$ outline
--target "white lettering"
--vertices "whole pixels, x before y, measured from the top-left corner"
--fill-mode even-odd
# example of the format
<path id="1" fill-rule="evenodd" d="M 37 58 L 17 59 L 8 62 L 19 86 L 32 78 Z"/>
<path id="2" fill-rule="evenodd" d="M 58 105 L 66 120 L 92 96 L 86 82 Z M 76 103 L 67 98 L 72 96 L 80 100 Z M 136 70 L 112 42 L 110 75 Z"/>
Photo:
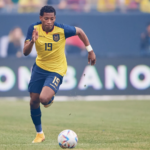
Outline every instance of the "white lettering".
<path id="1" fill-rule="evenodd" d="M 91 86 L 96 90 L 98 90 L 102 88 L 102 84 L 97 72 L 96 68 L 93 66 L 87 66 L 84 71 L 79 83 L 78 87 L 80 90 L 84 90 L 88 88 L 90 86 Z"/>
<path id="2" fill-rule="evenodd" d="M 31 74 L 30 70 L 26 67 L 25 66 L 21 66 L 20 68 L 19 66 L 18 73 L 18 86 L 21 91 L 26 91 L 28 89 L 28 85 L 30 78 Z"/>
<path id="3" fill-rule="evenodd" d="M 0 67 L 0 91 L 7 91 L 13 88 L 14 85 L 16 80 L 15 75 L 12 69 L 11 69 L 7 67 Z M 3 78 L 4 76 L 5 80 L 4 82 L 2 81 L 1 81 L 2 76 Z"/>
<path id="4" fill-rule="evenodd" d="M 148 66 L 144 65 L 139 65 L 135 67 L 134 67 L 131 72 L 130 75 L 130 81 L 133 86 L 134 87 L 141 90 L 146 89 L 150 86 L 150 68 Z M 144 79 L 140 79 L 140 75 L 143 75 L 144 77 Z"/>
<path id="5" fill-rule="evenodd" d="M 75 78 L 76 73 L 76 69 L 75 71 L 74 67 L 70 66 L 68 66 L 66 75 L 64 76 L 62 85 L 61 85 L 59 89 L 62 90 L 72 90 L 74 87 L 75 89 L 75 87 L 77 83 L 76 76 Z"/>
<path id="6" fill-rule="evenodd" d="M 110 89 L 109 90 L 113 89 L 115 85 L 120 89 L 122 90 L 126 88 L 127 88 L 127 80 L 126 76 L 127 72 L 126 66 L 122 65 L 118 66 L 118 73 L 114 66 L 110 65 L 109 65 L 105 67 L 105 85 L 106 89 Z"/>

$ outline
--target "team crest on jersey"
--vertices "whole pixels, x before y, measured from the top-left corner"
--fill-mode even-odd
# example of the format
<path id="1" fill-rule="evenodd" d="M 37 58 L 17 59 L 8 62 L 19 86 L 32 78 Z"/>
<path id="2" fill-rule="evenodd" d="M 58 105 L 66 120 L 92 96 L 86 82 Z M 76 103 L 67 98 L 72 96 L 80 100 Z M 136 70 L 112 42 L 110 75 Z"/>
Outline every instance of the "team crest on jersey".
<path id="1" fill-rule="evenodd" d="M 53 40 L 56 42 L 58 42 L 60 39 L 60 35 L 58 34 L 54 34 L 53 36 Z"/>

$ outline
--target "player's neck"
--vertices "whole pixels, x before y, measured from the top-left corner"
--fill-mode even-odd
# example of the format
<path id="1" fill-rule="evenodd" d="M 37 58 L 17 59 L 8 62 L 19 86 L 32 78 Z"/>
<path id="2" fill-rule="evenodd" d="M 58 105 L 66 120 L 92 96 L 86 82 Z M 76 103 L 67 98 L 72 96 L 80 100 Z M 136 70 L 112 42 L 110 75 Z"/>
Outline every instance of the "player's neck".
<path id="1" fill-rule="evenodd" d="M 54 27 L 53 25 L 52 29 L 51 29 L 48 31 L 44 30 L 44 28 L 42 26 L 43 31 L 47 32 L 45 33 L 52 32 L 54 28 Z"/>

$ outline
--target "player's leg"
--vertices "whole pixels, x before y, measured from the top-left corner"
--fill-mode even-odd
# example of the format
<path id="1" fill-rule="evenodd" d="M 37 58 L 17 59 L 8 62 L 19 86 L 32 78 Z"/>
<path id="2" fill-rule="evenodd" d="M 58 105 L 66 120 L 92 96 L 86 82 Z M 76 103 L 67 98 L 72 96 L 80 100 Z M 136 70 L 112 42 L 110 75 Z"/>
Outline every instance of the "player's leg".
<path id="1" fill-rule="evenodd" d="M 31 109 L 35 109 L 39 108 L 40 104 L 39 95 L 41 94 L 35 93 L 30 93 L 30 99 L 31 97 L 30 102 L 30 107 Z"/>
<path id="2" fill-rule="evenodd" d="M 28 88 L 28 90 L 30 93 L 31 100 L 30 101 L 30 110 L 31 116 L 34 126 L 35 124 L 36 133 L 37 131 L 36 137 L 33 142 L 33 143 L 37 143 L 42 142 L 45 138 L 44 134 L 42 130 L 41 119 L 41 114 L 40 103 L 39 96 L 41 92 L 46 78 L 45 76 L 39 67 L 35 64 L 34 64 L 32 69 L 32 73 Z"/>
<path id="3" fill-rule="evenodd" d="M 40 105 L 39 94 L 37 93 L 30 93 L 30 97 L 31 97 L 30 101 L 30 105 L 31 117 L 36 129 L 37 133 L 41 133 L 42 132 L 41 119 L 41 114 Z"/>
<path id="4" fill-rule="evenodd" d="M 53 102 L 55 94 L 55 91 L 49 87 L 48 86 L 44 86 L 40 95 L 40 101 L 44 106 L 46 108 L 50 106 Z"/>
<path id="5" fill-rule="evenodd" d="M 31 96 L 30 103 L 30 108 L 31 116 L 33 123 L 35 126 L 35 128 L 37 132 L 36 138 L 34 139 L 32 143 L 37 143 L 41 142 L 45 140 L 45 137 L 43 131 L 42 132 L 41 117 L 40 103 L 39 96 L 41 94 L 35 93 L 30 93 L 30 98 Z"/>
<path id="6" fill-rule="evenodd" d="M 42 91 L 40 95 L 40 102 L 45 106 L 43 107 L 47 107 L 53 103 L 54 97 L 58 90 L 61 84 L 62 84 L 63 76 L 60 75 L 56 73 L 52 72 L 51 72 L 47 78 L 46 78 Z"/>

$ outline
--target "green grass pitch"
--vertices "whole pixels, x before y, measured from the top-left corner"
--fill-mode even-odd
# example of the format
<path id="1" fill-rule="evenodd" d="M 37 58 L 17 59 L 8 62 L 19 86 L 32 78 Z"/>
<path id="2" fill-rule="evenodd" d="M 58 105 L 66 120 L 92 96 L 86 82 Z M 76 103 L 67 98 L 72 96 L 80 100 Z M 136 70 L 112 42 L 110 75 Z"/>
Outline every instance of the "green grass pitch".
<path id="1" fill-rule="evenodd" d="M 36 133 L 30 117 L 30 113 L 29 102 L 21 101 L 0 101 L 0 150 L 61 150 L 57 142 L 57 137 L 60 132 L 65 129 L 71 129 L 77 133 L 79 139 L 78 144 L 75 150 L 150 150 L 150 101 L 118 101 L 96 102 L 75 101 L 67 102 L 54 102 L 52 106 L 48 108 L 44 108 L 41 104 L 42 116 L 43 130 L 47 139 L 43 143 L 37 144 L 30 144 L 35 137 Z"/>

